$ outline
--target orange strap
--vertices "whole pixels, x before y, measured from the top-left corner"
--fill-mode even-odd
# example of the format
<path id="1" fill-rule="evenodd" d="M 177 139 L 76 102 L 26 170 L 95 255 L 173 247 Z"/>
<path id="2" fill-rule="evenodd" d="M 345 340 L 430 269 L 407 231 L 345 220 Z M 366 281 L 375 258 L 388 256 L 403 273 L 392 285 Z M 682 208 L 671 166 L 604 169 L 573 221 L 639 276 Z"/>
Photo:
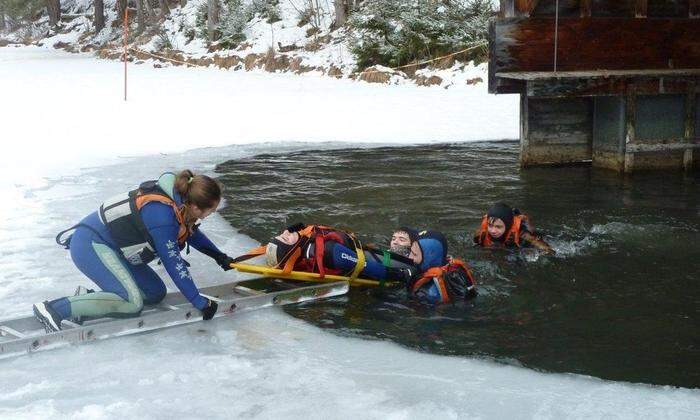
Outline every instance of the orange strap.
<path id="1" fill-rule="evenodd" d="M 141 194 L 136 197 L 135 204 L 138 211 L 146 204 L 150 202 L 158 202 L 169 205 L 173 208 L 177 220 L 179 224 L 178 241 L 182 245 L 191 234 L 190 230 L 186 225 L 181 210 L 177 205 L 174 200 L 160 194 Z"/>
<path id="2" fill-rule="evenodd" d="M 511 236 L 513 237 L 513 242 L 518 246 L 520 246 L 520 230 L 523 217 L 521 214 L 514 216 L 513 224 L 511 228 L 506 237 L 504 242 L 508 242 Z"/>
<path id="3" fill-rule="evenodd" d="M 412 290 L 414 293 L 428 282 L 434 281 L 440 292 L 441 296 L 441 303 L 449 303 L 450 301 L 449 295 L 445 284 L 444 277 L 445 272 L 456 270 L 454 266 L 462 268 L 466 273 L 473 286 L 476 286 L 476 282 L 471 271 L 466 263 L 459 259 L 453 258 L 447 265 L 439 267 L 434 267 L 424 272 L 421 278 L 414 283 Z"/>
<path id="4" fill-rule="evenodd" d="M 433 277 L 440 277 L 443 275 L 445 267 L 434 267 L 422 273 L 422 277 L 415 282 L 412 288 L 412 291 L 415 292 L 428 282 L 432 280 Z"/>
<path id="5" fill-rule="evenodd" d="M 442 267 L 435 267 L 430 269 L 423 273 L 423 276 L 414 284 L 412 288 L 412 292 L 414 293 L 427 283 L 433 281 L 438 288 L 441 296 L 441 303 L 447 303 L 450 301 L 448 292 L 447 291 L 444 280 L 444 273 L 447 268 L 449 264 Z"/>
<path id="6" fill-rule="evenodd" d="M 468 277 L 474 286 L 476 286 L 476 282 L 471 270 L 467 264 L 461 260 L 456 258 L 452 258 L 451 263 L 459 266 L 467 273 Z"/>
<path id="7" fill-rule="evenodd" d="M 287 274 L 293 271 L 294 267 L 302 252 L 301 247 L 297 246 L 297 247 L 293 248 L 291 255 L 286 261 L 282 271 L 286 274 Z"/>
<path id="8" fill-rule="evenodd" d="M 232 263 L 238 263 L 258 256 L 262 255 L 266 253 L 266 246 L 259 246 L 250 250 L 244 254 L 235 258 Z"/>
<path id="9" fill-rule="evenodd" d="M 325 242 L 327 238 L 333 238 L 332 233 L 341 230 L 325 225 L 310 225 L 298 232 L 300 237 L 313 238 L 314 242 L 314 266 L 317 269 L 321 279 L 325 278 L 326 270 L 323 262 L 325 250 Z M 301 254 L 301 250 L 298 246 L 287 261 L 284 268 L 285 272 L 287 270 L 291 271 L 299 258 Z M 351 233 L 346 231 L 341 231 L 346 234 L 354 241 L 356 240 Z M 325 230 L 332 232 L 327 234 L 323 232 Z"/>
<path id="10" fill-rule="evenodd" d="M 476 234 L 479 239 L 479 244 L 486 247 L 491 246 L 492 242 L 488 233 L 488 216 L 484 215 L 479 229 Z"/>
<path id="11" fill-rule="evenodd" d="M 262 245 L 252 249 L 248 251 L 244 254 L 237 257 L 233 259 L 232 263 L 239 263 L 258 256 L 266 254 L 267 249 L 267 245 Z M 290 250 L 291 256 L 287 259 L 285 264 L 282 268 L 285 274 L 290 273 L 293 269 L 296 262 L 301 254 L 301 249 L 297 247 Z"/>
<path id="12" fill-rule="evenodd" d="M 323 262 L 325 243 L 326 236 L 319 230 L 328 230 L 335 231 L 338 229 L 323 225 L 310 225 L 305 228 L 298 231 L 300 239 L 294 247 L 284 256 L 285 262 L 284 267 L 275 267 L 282 269 L 285 274 L 291 273 L 302 254 L 301 243 L 301 238 L 314 238 L 315 251 L 315 255 L 314 259 L 315 265 L 318 269 L 320 276 L 323 279 L 325 275 L 325 269 Z M 263 245 L 252 249 L 242 255 L 235 258 L 232 262 L 237 263 L 265 254 L 267 250 L 267 246 Z M 354 240 L 353 234 L 347 232 L 343 232 L 350 236 Z"/>

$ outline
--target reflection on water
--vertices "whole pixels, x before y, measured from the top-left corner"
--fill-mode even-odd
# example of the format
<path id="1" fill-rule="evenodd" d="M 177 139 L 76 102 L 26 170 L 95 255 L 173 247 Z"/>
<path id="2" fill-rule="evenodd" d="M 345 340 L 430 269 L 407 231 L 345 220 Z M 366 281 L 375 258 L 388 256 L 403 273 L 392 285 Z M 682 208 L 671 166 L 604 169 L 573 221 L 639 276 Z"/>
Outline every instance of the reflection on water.
<path id="1" fill-rule="evenodd" d="M 518 172 L 516 142 L 485 142 L 455 145 L 301 152 L 282 155 L 267 154 L 221 164 L 217 169 L 226 187 L 227 208 L 222 211 L 225 218 L 242 232 L 262 242 L 291 222 L 304 221 L 348 227 L 359 233 L 365 242 L 387 243 L 393 227 L 404 224 L 441 230 L 448 236 L 451 254 L 465 258 L 473 267 L 479 283 L 479 296 L 470 302 L 436 307 L 425 306 L 408 300 L 403 292 L 353 289 L 349 295 L 333 300 L 288 308 L 289 313 L 341 334 L 391 340 L 409 347 L 438 354 L 479 356 L 547 371 L 583 373 L 609 379 L 695 387 L 700 385 L 700 343 L 697 336 L 700 323 L 700 175 L 675 174 L 635 174 L 632 179 L 586 167 L 542 168 Z M 489 251 L 471 247 L 471 236 L 487 207 L 499 199 L 525 210 L 559 255 L 545 258 L 531 252 Z"/>

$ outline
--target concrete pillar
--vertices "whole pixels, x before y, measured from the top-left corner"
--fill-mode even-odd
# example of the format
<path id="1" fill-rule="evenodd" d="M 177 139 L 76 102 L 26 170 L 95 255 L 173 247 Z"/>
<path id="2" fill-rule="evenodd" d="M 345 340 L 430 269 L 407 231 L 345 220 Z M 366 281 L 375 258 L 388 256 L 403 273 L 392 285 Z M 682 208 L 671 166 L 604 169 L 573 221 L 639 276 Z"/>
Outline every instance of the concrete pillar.
<path id="1" fill-rule="evenodd" d="M 632 173 L 634 166 L 634 154 L 630 153 L 627 153 L 626 147 L 627 143 L 633 143 L 636 138 L 635 129 L 636 107 L 636 96 L 633 84 L 627 91 L 625 102 L 625 128 L 624 141 L 620 142 L 618 149 L 618 155 L 625 173 Z"/>
<path id="2" fill-rule="evenodd" d="M 530 162 L 529 155 L 529 136 L 528 121 L 529 117 L 528 96 L 523 94 L 524 95 L 520 95 L 520 164 L 521 168 L 525 168 L 529 166 Z"/>
<path id="3" fill-rule="evenodd" d="M 622 95 L 620 96 L 602 96 L 594 97 L 593 137 L 592 146 L 592 163 L 594 167 L 610 169 L 620 172 L 624 171 L 625 147 L 625 141 L 627 129 L 626 118 L 626 96 Z"/>
<path id="4" fill-rule="evenodd" d="M 691 144 L 696 136 L 695 129 L 697 125 L 696 119 L 698 114 L 698 108 L 697 110 L 698 102 L 696 92 L 695 83 L 690 83 L 687 95 L 686 94 L 685 108 L 686 112 L 685 119 L 685 132 L 684 141 Z M 693 161 L 694 149 L 686 149 L 683 158 L 683 167 L 685 171 L 691 171 L 693 168 Z"/>

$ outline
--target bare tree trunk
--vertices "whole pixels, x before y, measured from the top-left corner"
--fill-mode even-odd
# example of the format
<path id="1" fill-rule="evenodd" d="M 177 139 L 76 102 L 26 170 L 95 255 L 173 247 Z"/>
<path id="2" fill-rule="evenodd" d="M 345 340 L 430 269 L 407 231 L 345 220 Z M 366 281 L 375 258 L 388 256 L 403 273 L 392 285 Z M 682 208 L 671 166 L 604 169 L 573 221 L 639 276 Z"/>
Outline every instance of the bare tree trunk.
<path id="1" fill-rule="evenodd" d="M 139 33 L 143 32 L 143 31 L 145 27 L 144 10 L 143 5 L 143 0 L 136 0 L 137 22 L 137 32 Z"/>
<path id="2" fill-rule="evenodd" d="M 159 0 L 160 12 L 160 16 L 163 21 L 166 17 L 166 16 L 170 14 L 170 10 L 166 0 Z"/>
<path id="3" fill-rule="evenodd" d="M 220 9 L 219 0 L 207 0 L 207 22 L 208 38 L 210 42 L 215 41 L 218 37 L 218 28 L 220 20 Z"/>
<path id="4" fill-rule="evenodd" d="M 61 18 L 60 0 L 46 0 L 47 10 L 49 18 L 49 23 L 52 28 L 57 28 Z"/>
<path id="5" fill-rule="evenodd" d="M 320 5 L 318 0 L 315 0 L 315 7 L 316 13 L 315 13 L 317 20 L 316 26 L 320 29 L 321 27 L 321 10 Z M 312 4 L 313 2 L 313 0 L 312 0 Z"/>
<path id="6" fill-rule="evenodd" d="M 104 6 L 104 0 L 94 0 L 94 16 L 93 21 L 95 28 L 95 32 L 98 33 L 103 29 L 105 25 Z"/>
<path id="7" fill-rule="evenodd" d="M 335 20 L 333 24 L 333 28 L 340 28 L 346 23 L 347 19 L 347 8 L 346 10 L 348 0 L 334 0 L 335 16 Z"/>

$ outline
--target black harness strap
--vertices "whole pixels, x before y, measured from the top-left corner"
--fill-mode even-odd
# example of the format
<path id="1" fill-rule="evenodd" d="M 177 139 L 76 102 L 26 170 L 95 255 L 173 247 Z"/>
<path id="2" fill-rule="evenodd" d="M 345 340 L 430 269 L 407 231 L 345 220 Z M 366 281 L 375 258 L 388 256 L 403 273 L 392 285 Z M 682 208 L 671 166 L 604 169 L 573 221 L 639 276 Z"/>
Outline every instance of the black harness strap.
<path id="1" fill-rule="evenodd" d="M 91 226 L 81 223 L 75 225 L 58 233 L 55 239 L 57 244 L 64 247 L 66 249 L 70 249 L 70 245 L 72 234 L 65 239 L 66 240 L 61 240 L 61 236 L 68 232 L 75 230 L 79 227 L 83 227 L 88 229 L 95 233 L 105 244 L 109 244 L 102 235 L 95 229 Z"/>

